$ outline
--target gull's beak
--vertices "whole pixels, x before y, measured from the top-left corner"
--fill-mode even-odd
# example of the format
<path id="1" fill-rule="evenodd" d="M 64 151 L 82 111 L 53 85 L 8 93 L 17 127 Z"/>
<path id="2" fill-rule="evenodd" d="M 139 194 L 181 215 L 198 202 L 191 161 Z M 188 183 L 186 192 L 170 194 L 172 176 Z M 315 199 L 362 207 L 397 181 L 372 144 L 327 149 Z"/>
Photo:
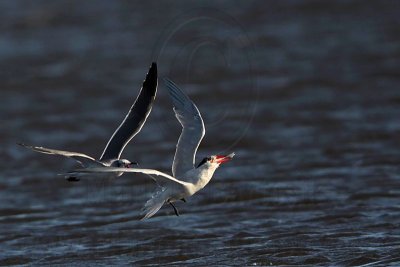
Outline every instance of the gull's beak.
<path id="1" fill-rule="evenodd" d="M 139 166 L 139 163 L 137 162 L 132 162 L 126 167 L 131 168 L 135 166 L 137 166 L 135 167 Z"/>
<path id="2" fill-rule="evenodd" d="M 234 157 L 235 153 L 231 153 L 231 154 L 225 156 L 221 155 L 217 155 L 215 161 L 217 163 L 221 164 L 229 161 Z"/>

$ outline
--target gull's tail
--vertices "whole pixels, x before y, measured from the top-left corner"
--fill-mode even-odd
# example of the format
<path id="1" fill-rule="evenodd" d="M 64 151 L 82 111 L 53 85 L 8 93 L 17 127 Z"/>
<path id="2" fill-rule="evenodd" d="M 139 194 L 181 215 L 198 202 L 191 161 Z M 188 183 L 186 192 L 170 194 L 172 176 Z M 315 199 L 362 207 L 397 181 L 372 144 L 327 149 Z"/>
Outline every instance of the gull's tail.
<path id="1" fill-rule="evenodd" d="M 142 214 L 145 214 L 143 218 L 140 220 L 144 220 L 147 219 L 151 217 L 162 207 L 166 200 L 164 194 L 166 188 L 160 187 L 160 189 L 155 192 L 151 198 L 147 201 L 142 209 Z"/>

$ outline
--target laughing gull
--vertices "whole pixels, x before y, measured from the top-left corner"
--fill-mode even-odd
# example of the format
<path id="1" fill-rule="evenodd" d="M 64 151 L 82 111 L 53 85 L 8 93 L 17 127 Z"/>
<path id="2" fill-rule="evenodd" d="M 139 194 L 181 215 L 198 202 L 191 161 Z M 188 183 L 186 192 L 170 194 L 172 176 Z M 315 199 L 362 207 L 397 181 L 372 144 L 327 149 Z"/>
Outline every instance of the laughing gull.
<path id="1" fill-rule="evenodd" d="M 51 149 L 43 147 L 33 146 L 19 143 L 19 145 L 40 153 L 58 155 L 71 158 L 75 160 L 83 167 L 119 167 L 128 168 L 138 164 L 125 159 L 120 159 L 121 153 L 130 140 L 140 131 L 152 109 L 152 105 L 156 96 L 158 80 L 157 75 L 157 65 L 153 62 L 146 76 L 138 96 L 125 118 L 109 140 L 99 160 L 81 153 Z M 67 174 L 66 179 L 69 181 L 79 181 L 81 178 Z M 112 177 L 117 177 L 123 174 L 123 172 L 115 172 Z"/>

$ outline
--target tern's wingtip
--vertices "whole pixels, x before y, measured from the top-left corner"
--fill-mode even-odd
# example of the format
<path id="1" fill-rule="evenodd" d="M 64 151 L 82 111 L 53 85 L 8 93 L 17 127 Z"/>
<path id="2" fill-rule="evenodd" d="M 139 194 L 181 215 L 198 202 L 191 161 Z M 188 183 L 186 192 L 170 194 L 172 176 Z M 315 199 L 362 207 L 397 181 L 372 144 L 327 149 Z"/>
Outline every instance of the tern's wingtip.
<path id="1" fill-rule="evenodd" d="M 143 217 L 139 220 L 142 221 L 144 221 L 149 219 L 149 218 L 148 214 L 146 214 L 143 216 L 143 213 L 141 214 Z M 142 208 L 142 212 L 144 212 L 143 210 Z"/>

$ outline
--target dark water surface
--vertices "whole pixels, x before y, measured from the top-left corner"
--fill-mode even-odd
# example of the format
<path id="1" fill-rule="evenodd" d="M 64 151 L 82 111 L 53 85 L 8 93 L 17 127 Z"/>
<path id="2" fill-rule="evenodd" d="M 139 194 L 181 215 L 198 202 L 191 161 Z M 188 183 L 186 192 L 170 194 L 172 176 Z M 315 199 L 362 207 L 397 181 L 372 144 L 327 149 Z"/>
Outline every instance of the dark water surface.
<path id="1" fill-rule="evenodd" d="M 117 265 L 154 266 L 160 265 L 207 266 L 319 265 L 324 266 L 400 266 L 400 1 L 349 1 L 277 1 L 183 2 L 172 4 L 166 1 L 141 3 L 123 1 L 0 1 L 0 83 L 1 87 L 0 124 L 0 265 Z M 135 98 L 151 60 L 158 60 L 160 77 L 168 76 L 183 87 L 196 102 L 204 117 L 207 133 L 197 157 L 234 151 L 238 154 L 233 161 L 220 168 L 209 185 L 185 203 L 177 203 L 181 216 L 176 218 L 170 206 L 165 206 L 149 221 L 139 221 L 141 208 L 155 188 L 152 181 L 141 175 L 125 175 L 115 180 L 84 180 L 78 183 L 68 183 L 56 174 L 74 167 L 74 162 L 29 151 L 15 145 L 19 142 L 81 152 L 97 157 Z M 154 109 L 141 133 L 127 147 L 122 156 L 140 162 L 141 166 L 169 172 L 180 127 L 174 117 L 165 88 L 160 80 L 158 97 Z"/>

